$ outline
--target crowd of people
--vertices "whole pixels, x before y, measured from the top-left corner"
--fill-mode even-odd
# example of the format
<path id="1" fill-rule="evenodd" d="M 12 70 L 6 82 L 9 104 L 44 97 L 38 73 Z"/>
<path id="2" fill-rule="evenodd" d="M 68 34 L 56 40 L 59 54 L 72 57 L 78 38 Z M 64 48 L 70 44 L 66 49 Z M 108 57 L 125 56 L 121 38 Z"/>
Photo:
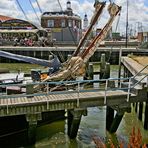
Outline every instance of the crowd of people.
<path id="1" fill-rule="evenodd" d="M 4 36 L 0 35 L 0 45 L 3 46 L 43 46 L 41 47 L 49 46 L 53 46 L 53 41 L 49 39 L 48 38 L 43 36 L 38 38 L 35 36 L 24 36 L 26 37 L 22 36 Z"/>

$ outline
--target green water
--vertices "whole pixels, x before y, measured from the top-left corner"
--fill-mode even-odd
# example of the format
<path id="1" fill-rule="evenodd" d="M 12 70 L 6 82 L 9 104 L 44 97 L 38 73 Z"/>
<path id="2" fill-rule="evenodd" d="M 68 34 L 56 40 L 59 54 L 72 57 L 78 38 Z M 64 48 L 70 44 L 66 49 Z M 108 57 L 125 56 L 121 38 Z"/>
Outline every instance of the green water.
<path id="1" fill-rule="evenodd" d="M 97 136 L 101 138 L 104 142 L 106 138 L 106 137 L 111 138 L 112 138 L 114 142 L 121 141 L 125 143 L 125 144 L 128 143 L 128 139 L 134 125 L 136 129 L 140 128 L 142 136 L 143 141 L 144 143 L 148 143 L 148 131 L 144 130 L 142 125 L 143 123 L 137 119 L 137 116 L 133 109 L 132 113 L 125 113 L 125 114 L 117 131 L 116 134 L 112 135 L 106 132 L 105 128 L 106 122 L 105 124 L 106 107 L 95 107 L 93 108 L 88 108 L 88 115 L 82 117 L 77 137 L 73 140 L 70 140 L 67 135 L 67 129 L 66 120 L 59 121 L 54 123 L 45 125 L 37 128 L 37 140 L 34 146 L 28 146 L 26 147 L 47 148 L 95 148 L 95 145 L 92 139 L 93 136 Z M 10 66 L 9 69 L 12 71 L 19 70 L 23 70 L 27 73 L 30 69 L 35 68 L 40 68 L 35 65 L 33 66 L 30 64 L 16 64 L 5 64 L 0 64 L 0 68 L 8 68 L 8 65 Z M 118 75 L 117 70 L 118 72 L 118 66 L 112 66 L 111 69 L 111 77 L 117 77 Z M 17 140 L 12 137 L 12 140 Z"/>
<path id="2" fill-rule="evenodd" d="M 30 73 L 30 70 L 34 68 L 44 69 L 43 68 L 45 67 L 41 66 L 40 66 L 33 64 L 18 63 L 17 64 L 15 63 L 0 63 L 0 69 L 3 68 L 8 69 L 10 72 L 14 72 L 21 71 L 25 73 Z"/>

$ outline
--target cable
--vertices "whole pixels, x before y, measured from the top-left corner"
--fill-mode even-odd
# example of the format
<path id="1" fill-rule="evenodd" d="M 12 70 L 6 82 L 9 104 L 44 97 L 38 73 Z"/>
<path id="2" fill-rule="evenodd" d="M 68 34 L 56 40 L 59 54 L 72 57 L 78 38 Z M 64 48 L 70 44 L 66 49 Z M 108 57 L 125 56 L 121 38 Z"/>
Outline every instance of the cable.
<path id="1" fill-rule="evenodd" d="M 115 33 L 117 33 L 117 29 L 119 24 L 121 13 L 119 13 L 118 16 L 119 16 L 117 22 L 115 30 Z M 109 54 L 107 62 L 111 61 L 110 60 L 113 48 L 113 44 L 111 47 L 110 54 L 109 52 L 110 56 Z M 114 42 L 117 43 L 117 41 Z"/>
<path id="2" fill-rule="evenodd" d="M 40 20 L 37 14 L 33 5 L 32 4 L 31 0 L 29 0 L 31 6 L 40 24 Z"/>
<path id="3" fill-rule="evenodd" d="M 61 10 L 63 11 L 61 4 L 59 0 L 57 0 Z"/>
<path id="4" fill-rule="evenodd" d="M 17 3 L 19 7 L 23 13 L 27 21 L 28 20 L 29 20 L 25 12 L 21 6 L 18 0 L 16 0 Z"/>
<path id="5" fill-rule="evenodd" d="M 41 13 L 43 12 L 39 4 L 38 0 L 36 0 L 36 2 Z"/>

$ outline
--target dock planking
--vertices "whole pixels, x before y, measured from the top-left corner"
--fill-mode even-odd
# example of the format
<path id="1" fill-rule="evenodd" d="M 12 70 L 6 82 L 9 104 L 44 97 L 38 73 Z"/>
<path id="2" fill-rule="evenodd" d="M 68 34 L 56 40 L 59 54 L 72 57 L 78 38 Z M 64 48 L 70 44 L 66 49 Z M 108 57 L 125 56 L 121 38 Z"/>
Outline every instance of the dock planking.
<path id="1" fill-rule="evenodd" d="M 79 95 L 77 92 L 61 94 L 53 94 L 38 96 L 28 97 L 8 98 L 1 98 L 0 101 L 0 110 L 6 109 L 10 111 L 7 111 L 7 113 L 4 111 L 0 111 L 0 116 L 4 116 L 4 114 L 5 112 L 5 115 L 11 114 L 19 114 L 17 111 L 17 108 L 22 108 L 29 107 L 34 113 L 34 108 L 36 111 L 36 105 L 39 109 L 40 107 L 40 112 L 50 110 L 51 110 L 72 109 L 77 108 L 77 102 L 79 99 L 80 107 L 84 107 L 86 108 L 92 106 L 98 106 L 107 105 L 103 103 L 104 99 L 104 91 L 92 92 L 88 91 L 90 92 L 79 92 Z M 127 92 L 121 90 L 115 91 L 107 91 L 106 96 L 108 105 L 118 105 L 123 103 L 124 102 L 125 102 L 127 96 Z M 25 110 L 24 109 L 24 114 L 25 114 L 29 111 Z M 14 109 L 16 109 L 16 111 L 10 112 Z M 47 103 L 49 107 L 47 110 Z M 22 113 L 23 112 L 22 109 L 21 112 Z M 137 96 L 132 96 L 135 97 Z"/>

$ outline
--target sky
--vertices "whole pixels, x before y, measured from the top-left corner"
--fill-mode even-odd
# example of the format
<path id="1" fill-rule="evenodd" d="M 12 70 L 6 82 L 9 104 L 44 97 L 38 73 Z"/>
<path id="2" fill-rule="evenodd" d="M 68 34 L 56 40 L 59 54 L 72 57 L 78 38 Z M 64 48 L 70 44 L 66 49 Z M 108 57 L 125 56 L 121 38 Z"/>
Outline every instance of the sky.
<path id="1" fill-rule="evenodd" d="M 48 11 L 58 11 L 65 10 L 66 8 L 66 4 L 67 0 L 5 0 L 0 0 L 0 15 L 4 15 L 25 20 L 28 19 L 28 21 L 32 22 L 36 24 L 39 24 L 39 18 L 41 17 L 41 13 L 36 2 L 37 1 L 38 1 L 39 5 L 43 12 Z M 128 0 L 129 4 L 128 10 L 129 14 L 128 16 L 129 23 L 129 27 L 132 32 L 136 32 L 138 28 L 138 23 L 139 25 L 139 29 L 140 29 L 142 25 L 144 30 L 148 31 L 148 0 Z M 71 5 L 74 13 L 78 14 L 83 20 L 85 13 L 88 15 L 88 19 L 90 20 L 92 15 L 93 15 L 94 10 L 93 5 L 95 0 L 69 0 L 71 1 Z M 119 32 L 123 34 L 125 33 L 127 6 L 126 8 L 127 2 L 127 0 L 111 0 L 115 3 L 120 6 L 122 6 L 122 9 L 120 17 L 117 17 L 113 25 L 114 31 Z M 98 22 L 97 27 L 100 28 L 104 26 L 107 21 L 109 17 L 107 10 L 107 6 L 106 6 L 101 18 Z M 26 17 L 25 17 L 18 4 L 17 1 L 18 1 L 25 13 Z M 31 6 L 30 1 L 31 1 L 32 4 L 36 12 L 36 15 L 34 12 Z M 106 5 L 110 4 L 109 3 L 109 0 L 106 0 Z M 61 5 L 61 7 L 60 8 L 59 1 Z M 115 29 L 117 25 L 117 30 L 115 30 Z M 119 20 L 119 24 L 117 23 Z M 99 1 L 104 1 L 102 0 L 101 0 Z"/>

